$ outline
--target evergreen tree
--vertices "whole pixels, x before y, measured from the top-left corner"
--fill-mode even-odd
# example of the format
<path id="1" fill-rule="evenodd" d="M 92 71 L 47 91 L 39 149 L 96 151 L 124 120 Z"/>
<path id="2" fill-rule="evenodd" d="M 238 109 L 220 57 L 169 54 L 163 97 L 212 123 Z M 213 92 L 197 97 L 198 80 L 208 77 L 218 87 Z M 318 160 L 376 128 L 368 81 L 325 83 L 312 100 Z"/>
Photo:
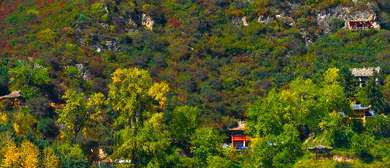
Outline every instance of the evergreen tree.
<path id="1" fill-rule="evenodd" d="M 378 75 L 376 71 L 375 72 L 374 70 L 373 75 L 370 79 L 365 89 L 366 94 L 368 99 L 369 105 L 373 106 L 372 107 L 371 109 L 375 110 L 376 113 L 382 113 L 384 108 L 384 103 L 383 94 L 380 90 L 379 85 L 376 80 L 378 77 Z"/>
<path id="2" fill-rule="evenodd" d="M 344 66 L 339 70 L 339 76 L 338 80 L 340 85 L 344 88 L 344 91 L 346 98 L 350 99 L 348 100 L 353 100 L 356 93 L 355 86 L 356 88 L 356 82 L 355 84 L 354 78 L 351 71 L 348 67 Z"/>

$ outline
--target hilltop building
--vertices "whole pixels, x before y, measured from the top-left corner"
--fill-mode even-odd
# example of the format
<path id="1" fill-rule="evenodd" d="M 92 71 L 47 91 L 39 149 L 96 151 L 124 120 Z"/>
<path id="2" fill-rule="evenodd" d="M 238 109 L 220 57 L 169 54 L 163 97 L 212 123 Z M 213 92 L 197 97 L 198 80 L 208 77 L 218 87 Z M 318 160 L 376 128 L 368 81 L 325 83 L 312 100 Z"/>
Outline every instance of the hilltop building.
<path id="1" fill-rule="evenodd" d="M 358 86 L 361 87 L 365 87 L 368 82 L 371 76 L 372 77 L 373 75 L 375 70 L 378 73 L 376 74 L 380 74 L 380 67 L 371 67 L 367 68 L 363 67 L 365 68 L 351 68 L 352 74 L 355 78 L 355 82 L 356 81 Z M 378 85 L 379 83 L 379 79 L 378 76 L 375 80 Z"/>

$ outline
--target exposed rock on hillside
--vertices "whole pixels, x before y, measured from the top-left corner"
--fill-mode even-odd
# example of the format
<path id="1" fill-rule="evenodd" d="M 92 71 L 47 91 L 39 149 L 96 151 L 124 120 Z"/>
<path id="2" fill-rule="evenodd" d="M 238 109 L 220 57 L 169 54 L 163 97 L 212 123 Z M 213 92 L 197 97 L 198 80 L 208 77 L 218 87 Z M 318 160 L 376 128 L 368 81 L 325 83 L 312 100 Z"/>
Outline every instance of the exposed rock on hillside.
<path id="1" fill-rule="evenodd" d="M 142 14 L 142 25 L 151 29 L 153 29 L 154 22 L 151 17 L 145 14 Z"/>
<path id="2" fill-rule="evenodd" d="M 232 19 L 232 23 L 237 26 L 242 26 L 240 25 L 246 26 L 248 25 L 247 18 L 244 16 L 238 16 L 240 17 L 236 17 Z"/>
<path id="3" fill-rule="evenodd" d="M 268 24 L 270 24 L 271 23 L 273 19 L 268 15 L 263 15 L 259 16 L 259 17 L 257 21 L 261 23 Z"/>
<path id="4" fill-rule="evenodd" d="M 91 80 L 91 75 L 88 69 L 82 64 L 76 64 L 76 66 L 78 69 L 83 80 Z"/>
<path id="5" fill-rule="evenodd" d="M 324 11 L 320 11 L 316 13 L 317 24 L 322 27 L 323 33 L 326 34 L 330 34 L 331 20 L 334 18 L 338 18 L 342 19 L 346 21 L 371 21 L 371 22 L 375 29 L 380 29 L 380 27 L 377 21 L 376 13 L 375 12 L 369 4 L 368 8 L 364 10 L 354 10 L 353 11 L 351 7 L 337 7 L 328 9 Z"/>
<path id="6" fill-rule="evenodd" d="M 345 21 L 345 28 L 347 28 L 347 21 L 370 21 L 375 29 L 380 29 L 376 13 L 373 6 L 369 3 L 365 5 L 357 4 L 351 7 L 343 6 L 338 6 L 326 9 L 311 9 L 312 7 L 305 4 L 298 3 L 286 2 L 278 8 L 269 11 L 263 14 L 258 17 L 257 21 L 266 24 L 271 24 L 273 20 L 277 20 L 287 26 L 293 27 L 297 27 L 300 29 L 303 39 L 305 39 L 306 47 L 314 42 L 317 37 L 324 35 L 329 35 L 333 29 L 335 25 L 332 25 L 332 19 L 336 18 L 341 19 Z M 296 14 L 305 9 L 308 14 L 297 18 Z M 315 26 L 319 31 L 314 30 L 310 30 L 307 28 Z M 236 19 L 235 24 L 240 19 Z"/>

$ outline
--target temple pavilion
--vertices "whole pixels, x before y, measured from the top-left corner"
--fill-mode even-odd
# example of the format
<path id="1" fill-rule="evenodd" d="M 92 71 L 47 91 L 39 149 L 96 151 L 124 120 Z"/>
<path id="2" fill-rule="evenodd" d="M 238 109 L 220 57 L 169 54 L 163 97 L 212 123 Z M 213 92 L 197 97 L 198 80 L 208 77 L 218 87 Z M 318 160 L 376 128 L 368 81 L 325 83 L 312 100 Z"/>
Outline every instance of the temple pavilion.
<path id="1" fill-rule="evenodd" d="M 313 153 L 316 153 L 316 161 L 318 158 L 318 153 L 323 153 L 321 154 L 327 153 L 329 156 L 329 152 L 333 149 L 332 147 L 328 147 L 324 146 L 321 144 L 318 145 L 313 147 L 310 147 L 307 149 Z"/>
<path id="2" fill-rule="evenodd" d="M 344 120 L 349 126 L 348 122 L 353 119 L 358 119 L 362 120 L 363 124 L 364 125 L 367 119 L 369 119 L 373 118 L 375 113 L 374 110 L 370 110 L 371 106 L 363 107 L 359 104 L 352 104 L 351 107 L 352 107 L 354 112 L 354 116 L 352 117 L 347 115 L 343 112 L 341 111 L 337 113 L 341 114 L 344 119 Z"/>
<path id="3" fill-rule="evenodd" d="M 248 143 L 249 141 L 247 135 L 245 135 L 243 131 L 245 128 L 245 123 L 241 121 L 239 121 L 238 124 L 238 126 L 233 128 L 229 128 L 229 129 L 231 132 L 231 145 L 236 149 L 243 149 L 248 148 Z"/>
<path id="4" fill-rule="evenodd" d="M 371 67 L 365 68 L 365 67 L 363 68 L 352 68 L 350 69 L 352 73 L 352 74 L 355 78 L 355 80 L 358 86 L 361 87 L 365 87 L 368 82 L 371 76 L 372 77 L 375 70 L 379 75 L 381 68 L 379 67 Z M 378 85 L 379 83 L 379 79 L 378 76 L 375 80 Z"/>

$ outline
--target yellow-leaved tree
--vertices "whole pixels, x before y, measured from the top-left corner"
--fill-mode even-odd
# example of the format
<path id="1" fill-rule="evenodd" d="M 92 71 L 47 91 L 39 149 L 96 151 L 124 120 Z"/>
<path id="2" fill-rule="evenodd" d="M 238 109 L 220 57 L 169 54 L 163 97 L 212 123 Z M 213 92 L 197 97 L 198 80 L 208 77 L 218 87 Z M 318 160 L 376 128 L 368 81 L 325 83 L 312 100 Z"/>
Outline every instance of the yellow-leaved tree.
<path id="1" fill-rule="evenodd" d="M 50 147 L 46 147 L 43 151 L 43 166 L 47 168 L 57 168 L 59 165 L 59 160 L 54 150 Z"/>
<path id="2" fill-rule="evenodd" d="M 17 166 L 19 162 L 19 150 L 14 142 L 13 141 L 9 143 L 8 143 L 5 150 L 6 152 L 2 161 L 3 162 L 2 167 L 10 167 Z"/>
<path id="3" fill-rule="evenodd" d="M 6 125 L 7 121 L 7 114 L 3 113 L 0 111 L 0 124 L 5 125 Z"/>
<path id="4" fill-rule="evenodd" d="M 165 95 L 169 90 L 169 86 L 164 82 L 158 82 L 154 83 L 147 70 L 140 70 L 136 68 L 129 68 L 127 69 L 117 69 L 112 75 L 112 82 L 109 86 L 108 104 L 118 113 L 118 117 L 116 117 L 114 125 L 119 129 L 116 133 L 115 136 L 118 145 L 115 150 L 113 156 L 117 158 L 128 159 L 132 160 L 132 164 L 136 164 L 142 167 L 142 164 L 158 165 L 162 166 L 164 164 L 159 162 L 164 159 L 158 159 L 166 154 L 165 150 L 169 147 L 170 135 L 164 122 L 165 118 L 163 114 L 158 112 L 158 107 L 163 106 L 166 99 Z"/>
<path id="5" fill-rule="evenodd" d="M 76 143 L 76 137 L 81 131 L 86 130 L 94 124 L 94 122 L 99 122 L 103 119 L 101 117 L 102 111 L 102 107 L 104 103 L 105 99 L 104 95 L 101 93 L 96 93 L 88 96 L 83 93 L 78 93 L 75 91 L 70 89 L 65 92 L 63 98 L 67 99 L 66 103 L 63 108 L 58 111 L 59 115 L 58 122 L 62 123 L 66 125 L 66 129 L 61 130 L 61 136 L 72 144 Z"/>
<path id="6" fill-rule="evenodd" d="M 126 69 L 118 69 L 112 74 L 112 78 L 113 82 L 109 85 L 109 89 L 108 101 L 114 109 L 120 113 L 114 124 L 120 126 L 118 125 L 126 126 L 130 125 L 135 132 L 136 124 L 150 117 L 151 113 L 157 106 L 152 103 L 155 99 L 162 106 L 166 100 L 165 94 L 169 91 L 169 86 L 165 82 L 153 83 L 148 71 L 144 70 L 140 70 L 136 68 L 128 68 Z"/>
<path id="7" fill-rule="evenodd" d="M 20 162 L 22 167 L 27 168 L 34 168 L 38 167 L 38 163 L 39 149 L 34 144 L 27 140 L 26 140 L 24 141 L 23 141 L 19 150 L 20 154 Z"/>

